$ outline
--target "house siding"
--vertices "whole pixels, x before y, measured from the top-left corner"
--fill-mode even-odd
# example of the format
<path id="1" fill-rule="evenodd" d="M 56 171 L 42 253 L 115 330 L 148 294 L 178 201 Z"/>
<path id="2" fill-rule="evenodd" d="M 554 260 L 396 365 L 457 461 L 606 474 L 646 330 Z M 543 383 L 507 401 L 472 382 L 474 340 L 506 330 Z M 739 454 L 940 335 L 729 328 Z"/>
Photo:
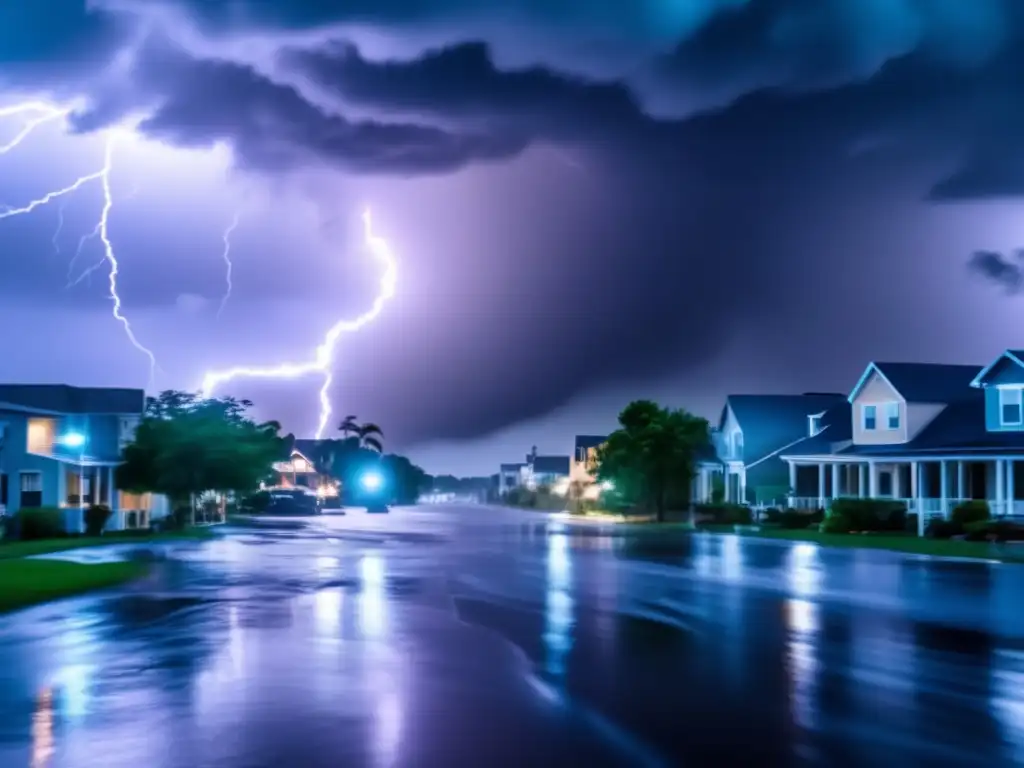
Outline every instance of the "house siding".
<path id="1" fill-rule="evenodd" d="M 873 372 L 864 384 L 852 403 L 852 427 L 853 443 L 860 445 L 883 445 L 907 443 L 908 427 L 908 409 L 905 401 L 877 372 Z M 885 414 L 880 408 L 877 415 L 877 426 L 875 430 L 867 430 L 863 429 L 862 405 L 881 405 L 889 402 L 897 402 L 899 409 L 899 428 L 894 430 L 886 429 Z"/>
<path id="2" fill-rule="evenodd" d="M 1017 425 L 1005 426 L 1001 424 L 1000 403 L 998 385 L 1009 385 L 1018 384 L 1024 387 L 1024 369 L 1014 362 L 1004 357 L 988 374 L 984 385 L 986 429 L 992 432 L 1024 431 L 1024 425 Z"/>
<path id="3" fill-rule="evenodd" d="M 731 407 L 727 405 L 725 409 L 725 413 L 720 432 L 720 438 L 717 445 L 719 457 L 722 461 L 743 461 L 743 451 L 734 451 L 735 434 L 743 435 L 740 426 Z"/>
<path id="4" fill-rule="evenodd" d="M 8 475 L 8 490 L 7 509 L 9 513 L 17 512 L 21 507 L 21 475 L 27 472 L 39 472 L 41 476 L 42 490 L 42 505 L 47 506 L 57 506 L 59 498 L 59 464 L 52 459 L 27 452 L 28 416 L 24 413 L 4 410 L 0 410 L 0 422 L 5 423 L 5 438 L 0 449 L 0 473 Z"/>

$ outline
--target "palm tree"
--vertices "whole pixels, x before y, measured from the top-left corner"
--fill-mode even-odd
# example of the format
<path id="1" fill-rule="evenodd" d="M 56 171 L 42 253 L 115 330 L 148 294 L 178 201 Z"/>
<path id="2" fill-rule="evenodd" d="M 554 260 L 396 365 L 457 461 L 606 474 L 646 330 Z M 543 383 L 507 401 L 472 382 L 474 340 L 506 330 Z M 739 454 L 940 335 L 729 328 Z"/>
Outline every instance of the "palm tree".
<path id="1" fill-rule="evenodd" d="M 383 454 L 383 434 L 381 428 L 373 423 L 360 424 L 354 415 L 348 415 L 341 423 L 338 428 L 345 437 L 346 441 L 350 439 L 354 440 L 356 447 L 365 448 Z"/>

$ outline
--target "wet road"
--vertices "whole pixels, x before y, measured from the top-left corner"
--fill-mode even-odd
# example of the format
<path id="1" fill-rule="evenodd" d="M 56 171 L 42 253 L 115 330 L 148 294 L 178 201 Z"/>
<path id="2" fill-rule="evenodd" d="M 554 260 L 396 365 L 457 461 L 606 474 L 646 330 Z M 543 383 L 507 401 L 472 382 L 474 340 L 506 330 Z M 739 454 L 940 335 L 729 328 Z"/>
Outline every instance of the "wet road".
<path id="1" fill-rule="evenodd" d="M 835 550 L 730 537 L 623 534 L 619 528 L 569 527 L 544 515 L 483 507 L 424 507 L 381 516 L 350 515 L 232 533 L 215 542 L 174 544 L 146 580 L 118 591 L 32 609 L 0 618 L 0 766 L 121 768 L 383 766 L 710 765 L 1013 765 L 1024 760 L 1024 567 L 976 563 L 937 563 L 879 552 Z"/>

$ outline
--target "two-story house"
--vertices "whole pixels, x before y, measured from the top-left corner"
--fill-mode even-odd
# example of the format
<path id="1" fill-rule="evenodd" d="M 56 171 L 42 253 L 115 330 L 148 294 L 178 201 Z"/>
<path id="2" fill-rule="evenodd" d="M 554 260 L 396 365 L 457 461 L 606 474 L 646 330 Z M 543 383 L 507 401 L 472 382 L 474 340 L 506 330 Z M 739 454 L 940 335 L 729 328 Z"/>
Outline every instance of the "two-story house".
<path id="1" fill-rule="evenodd" d="M 807 436 L 809 422 L 820 418 L 845 400 L 841 394 L 821 393 L 808 393 L 797 395 L 732 395 L 728 396 L 712 438 L 723 473 L 724 498 L 731 503 L 779 504 L 785 502 L 791 487 L 788 467 L 780 455 L 787 449 L 800 442 Z M 714 480 L 715 462 L 705 459 L 698 466 L 697 484 L 699 497 L 707 498 L 707 485 Z"/>
<path id="2" fill-rule="evenodd" d="M 571 483 L 577 483 L 583 490 L 583 497 L 592 500 L 598 498 L 601 490 L 596 481 L 594 473 L 596 468 L 598 448 L 607 440 L 607 436 L 589 435 L 576 435 L 574 445 L 574 450 L 570 464 L 569 479 Z"/>
<path id="3" fill-rule="evenodd" d="M 520 462 L 521 463 L 504 463 L 500 465 L 498 476 L 498 491 L 500 497 L 515 489 L 522 487 L 525 483 L 525 470 L 528 464 Z"/>
<path id="4" fill-rule="evenodd" d="M 1024 355 L 1010 349 L 988 366 L 946 365 L 899 363 L 870 363 L 849 396 L 850 412 L 849 439 L 832 442 L 812 438 L 785 452 L 784 459 L 789 463 L 796 505 L 824 507 L 829 499 L 844 496 L 902 499 L 918 515 L 922 528 L 929 516 L 947 516 L 952 506 L 962 500 L 987 499 L 995 515 L 1021 513 L 1024 449 L 1024 421 L 1021 399 L 1024 388 Z"/>
<path id="5" fill-rule="evenodd" d="M 59 507 L 67 510 L 66 525 L 73 532 L 83 531 L 82 509 L 91 504 L 106 504 L 114 512 L 108 524 L 109 529 L 148 526 L 152 519 L 168 514 L 165 498 L 150 495 L 138 496 L 117 491 L 114 482 L 114 469 L 120 462 L 123 448 L 131 441 L 144 410 L 145 396 L 141 389 L 83 388 L 61 385 L 0 385 L 0 505 L 11 513 L 30 507 Z"/>

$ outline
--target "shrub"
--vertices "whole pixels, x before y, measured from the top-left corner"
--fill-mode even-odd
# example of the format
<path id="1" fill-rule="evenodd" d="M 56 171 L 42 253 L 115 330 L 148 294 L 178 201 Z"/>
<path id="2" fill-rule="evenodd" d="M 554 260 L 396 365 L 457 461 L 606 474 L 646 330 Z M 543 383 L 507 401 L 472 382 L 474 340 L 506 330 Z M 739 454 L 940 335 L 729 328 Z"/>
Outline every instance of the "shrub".
<path id="1" fill-rule="evenodd" d="M 987 502 L 983 500 L 970 500 L 958 504 L 951 512 L 951 521 L 956 523 L 965 528 L 973 523 L 989 520 L 991 516 L 990 510 Z"/>
<path id="2" fill-rule="evenodd" d="M 919 517 L 917 513 L 907 513 L 905 519 L 905 532 L 916 534 L 918 530 L 919 521 Z"/>
<path id="3" fill-rule="evenodd" d="M 112 510 L 105 505 L 94 505 L 88 507 L 84 513 L 84 519 L 86 535 L 93 536 L 100 536 L 107 522 L 112 514 Z"/>
<path id="4" fill-rule="evenodd" d="M 779 523 L 781 528 L 793 530 L 806 529 L 821 524 L 825 519 L 823 510 L 807 510 L 787 509 L 781 513 Z"/>
<path id="5" fill-rule="evenodd" d="M 965 526 L 967 541 L 995 541 L 999 542 L 1018 541 L 1024 541 L 1024 525 L 1009 520 L 979 520 Z"/>
<path id="6" fill-rule="evenodd" d="M 762 511 L 761 518 L 764 522 L 772 524 L 780 524 L 783 515 L 783 511 L 775 507 L 769 507 Z"/>
<path id="7" fill-rule="evenodd" d="M 750 525 L 753 521 L 753 512 L 748 506 L 728 503 L 718 504 L 712 504 L 695 505 L 695 513 L 698 518 L 704 518 L 701 522 L 719 525 Z"/>
<path id="8" fill-rule="evenodd" d="M 843 534 L 850 533 L 852 529 L 849 520 L 843 512 L 831 511 L 819 525 L 819 532 L 833 534 Z"/>
<path id="9" fill-rule="evenodd" d="M 949 539 L 964 534 L 964 529 L 962 525 L 952 520 L 933 519 L 929 523 L 925 531 L 925 536 L 930 538 L 941 539 Z"/>
<path id="10" fill-rule="evenodd" d="M 834 500 L 830 509 L 830 514 L 841 514 L 849 524 L 850 531 L 863 532 L 902 531 L 906 529 L 907 510 L 902 502 L 876 499 L 842 498 Z"/>
<path id="11" fill-rule="evenodd" d="M 64 511 L 59 508 L 52 508 L 43 507 L 24 509 L 18 512 L 16 526 L 19 532 L 19 538 L 25 541 L 65 537 L 67 533 L 64 521 Z"/>

